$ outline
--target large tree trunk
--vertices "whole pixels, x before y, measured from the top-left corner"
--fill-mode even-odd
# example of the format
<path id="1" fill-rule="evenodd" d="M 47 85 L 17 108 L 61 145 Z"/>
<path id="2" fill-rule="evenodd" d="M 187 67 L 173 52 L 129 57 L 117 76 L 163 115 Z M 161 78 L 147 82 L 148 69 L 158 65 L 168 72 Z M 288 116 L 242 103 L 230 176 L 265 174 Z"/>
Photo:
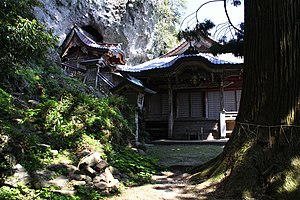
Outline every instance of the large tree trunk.
<path id="1" fill-rule="evenodd" d="M 227 196 L 231 194 L 235 197 L 269 195 L 281 199 L 300 199 L 300 126 L 299 108 L 300 104 L 300 1 L 294 0 L 245 0 L 245 59 L 243 89 L 240 110 L 232 137 L 226 146 L 222 155 L 209 165 L 210 169 L 193 177 L 197 177 L 202 174 L 221 178 L 221 184 Z"/>

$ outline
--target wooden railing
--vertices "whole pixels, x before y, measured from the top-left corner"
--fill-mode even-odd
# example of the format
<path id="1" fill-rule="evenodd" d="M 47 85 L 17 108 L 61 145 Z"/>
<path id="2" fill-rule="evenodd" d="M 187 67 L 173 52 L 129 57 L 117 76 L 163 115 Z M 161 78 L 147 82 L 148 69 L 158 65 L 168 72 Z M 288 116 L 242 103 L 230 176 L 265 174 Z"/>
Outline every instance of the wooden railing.
<path id="1" fill-rule="evenodd" d="M 238 114 L 238 112 L 237 111 L 233 111 L 231 112 L 225 112 L 225 120 L 235 120 Z"/>

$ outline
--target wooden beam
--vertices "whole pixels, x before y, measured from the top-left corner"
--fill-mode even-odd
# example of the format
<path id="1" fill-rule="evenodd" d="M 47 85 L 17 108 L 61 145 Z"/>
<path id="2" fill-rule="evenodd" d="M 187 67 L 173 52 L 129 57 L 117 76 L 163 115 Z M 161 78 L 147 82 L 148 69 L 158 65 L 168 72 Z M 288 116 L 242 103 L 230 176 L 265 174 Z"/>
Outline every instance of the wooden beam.
<path id="1" fill-rule="evenodd" d="M 173 133 L 174 117 L 173 100 L 173 91 L 171 83 L 171 79 L 169 76 L 168 81 L 168 107 L 169 111 L 168 128 L 168 138 L 171 139 L 173 138 Z"/>
<path id="2" fill-rule="evenodd" d="M 221 107 L 220 114 L 220 137 L 222 138 L 226 138 L 226 129 L 225 112 L 224 95 L 224 86 L 223 75 L 220 75 L 220 80 L 221 78 L 220 83 L 220 109 Z"/>

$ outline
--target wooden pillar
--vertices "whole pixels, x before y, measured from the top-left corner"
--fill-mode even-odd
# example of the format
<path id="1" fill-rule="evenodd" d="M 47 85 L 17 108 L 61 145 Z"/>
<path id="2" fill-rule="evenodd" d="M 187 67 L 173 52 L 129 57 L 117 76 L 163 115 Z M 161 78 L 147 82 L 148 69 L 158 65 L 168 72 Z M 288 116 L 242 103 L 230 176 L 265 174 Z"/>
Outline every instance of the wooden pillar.
<path id="1" fill-rule="evenodd" d="M 139 111 L 142 111 L 143 109 L 144 102 L 144 98 L 145 94 L 141 93 L 138 92 L 137 95 L 137 108 L 135 114 L 135 122 L 136 126 L 135 141 L 136 146 L 138 146 L 140 144 L 139 141 Z"/>
<path id="2" fill-rule="evenodd" d="M 100 73 L 99 66 L 97 66 L 97 69 L 95 83 L 95 88 L 97 88 L 99 84 L 99 75 L 98 74 Z"/>
<path id="3" fill-rule="evenodd" d="M 136 126 L 135 135 L 135 145 L 138 146 L 139 144 L 139 114 L 137 109 L 136 108 L 135 115 L 135 122 Z"/>
<path id="4" fill-rule="evenodd" d="M 173 100 L 173 91 L 171 83 L 171 79 L 169 76 L 168 81 L 168 107 L 169 111 L 168 128 L 168 138 L 171 139 L 173 138 L 173 133 L 174 117 Z"/>
<path id="5" fill-rule="evenodd" d="M 220 89 L 220 137 L 222 138 L 226 138 L 226 126 L 225 113 L 224 96 L 224 86 L 223 77 L 221 74 Z"/>

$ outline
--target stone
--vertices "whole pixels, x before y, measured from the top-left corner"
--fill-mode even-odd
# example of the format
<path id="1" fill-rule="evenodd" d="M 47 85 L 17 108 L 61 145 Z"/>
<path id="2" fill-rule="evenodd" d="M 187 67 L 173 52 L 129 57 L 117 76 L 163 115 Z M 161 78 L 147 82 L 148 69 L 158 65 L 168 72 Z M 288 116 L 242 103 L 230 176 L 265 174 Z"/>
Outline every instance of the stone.
<path id="1" fill-rule="evenodd" d="M 77 167 L 73 165 L 67 164 L 66 166 L 68 171 L 70 172 L 68 173 L 75 173 L 80 171 L 78 167 L 77 169 Z"/>
<path id="2" fill-rule="evenodd" d="M 54 193 L 65 195 L 71 196 L 76 194 L 77 193 L 73 190 L 50 190 Z"/>
<path id="3" fill-rule="evenodd" d="M 12 171 L 13 175 L 6 178 L 4 181 L 5 184 L 10 185 L 14 187 L 17 187 L 18 184 L 26 185 L 30 185 L 32 179 L 28 172 L 27 171 L 22 165 L 18 164 L 14 166 L 13 165 Z"/>
<path id="4" fill-rule="evenodd" d="M 68 188 L 69 183 L 70 181 L 69 177 L 61 175 L 62 176 L 59 176 L 54 179 L 49 181 L 50 184 L 58 187 L 62 189 L 67 188 Z"/>
<path id="5" fill-rule="evenodd" d="M 112 174 L 109 169 L 110 168 L 106 168 L 103 174 L 105 177 L 105 181 L 108 183 L 110 183 L 114 181 L 114 178 Z"/>
<path id="6" fill-rule="evenodd" d="M 86 166 L 82 168 L 81 171 L 82 172 L 87 175 L 93 178 L 96 176 L 96 171 L 92 168 L 88 166 Z"/>
<path id="7" fill-rule="evenodd" d="M 114 175 L 120 175 L 120 173 L 118 169 L 112 166 L 110 166 L 108 167 L 110 172 Z"/>
<path id="8" fill-rule="evenodd" d="M 78 167 L 81 171 L 82 168 L 86 168 L 86 166 L 89 167 L 93 167 L 102 160 L 101 157 L 100 153 L 97 152 L 92 154 L 88 156 L 87 156 L 80 160 L 79 165 L 78 163 Z"/>
<path id="9" fill-rule="evenodd" d="M 104 190 L 108 188 L 108 184 L 106 182 L 100 181 L 102 182 L 96 183 L 95 182 L 94 187 L 100 190 Z"/>
<path id="10" fill-rule="evenodd" d="M 83 181 L 87 180 L 87 175 L 79 174 L 69 174 L 70 178 L 77 181 Z"/>
<path id="11" fill-rule="evenodd" d="M 108 182 L 108 187 L 113 190 L 118 190 L 116 189 L 120 188 L 120 183 L 118 179 L 113 179 L 109 184 Z"/>
<path id="12" fill-rule="evenodd" d="M 50 181 L 53 176 L 55 176 L 55 172 L 54 171 L 46 170 L 40 170 L 33 173 L 33 185 L 36 189 L 40 189 L 45 187 L 49 187 L 50 185 L 49 181 Z"/>
<path id="13" fill-rule="evenodd" d="M 84 181 L 78 181 L 72 180 L 70 184 L 74 186 L 82 186 L 86 185 L 86 182 Z"/>
<path id="14" fill-rule="evenodd" d="M 106 182 L 106 179 L 104 175 L 102 174 L 101 174 L 97 176 L 92 179 L 93 181 L 93 183 L 97 183 L 102 182 L 100 181 Z"/>
<path id="15" fill-rule="evenodd" d="M 95 167 L 95 170 L 99 172 L 103 171 L 103 170 L 109 166 L 107 162 L 104 160 L 102 160 L 98 162 Z"/>

